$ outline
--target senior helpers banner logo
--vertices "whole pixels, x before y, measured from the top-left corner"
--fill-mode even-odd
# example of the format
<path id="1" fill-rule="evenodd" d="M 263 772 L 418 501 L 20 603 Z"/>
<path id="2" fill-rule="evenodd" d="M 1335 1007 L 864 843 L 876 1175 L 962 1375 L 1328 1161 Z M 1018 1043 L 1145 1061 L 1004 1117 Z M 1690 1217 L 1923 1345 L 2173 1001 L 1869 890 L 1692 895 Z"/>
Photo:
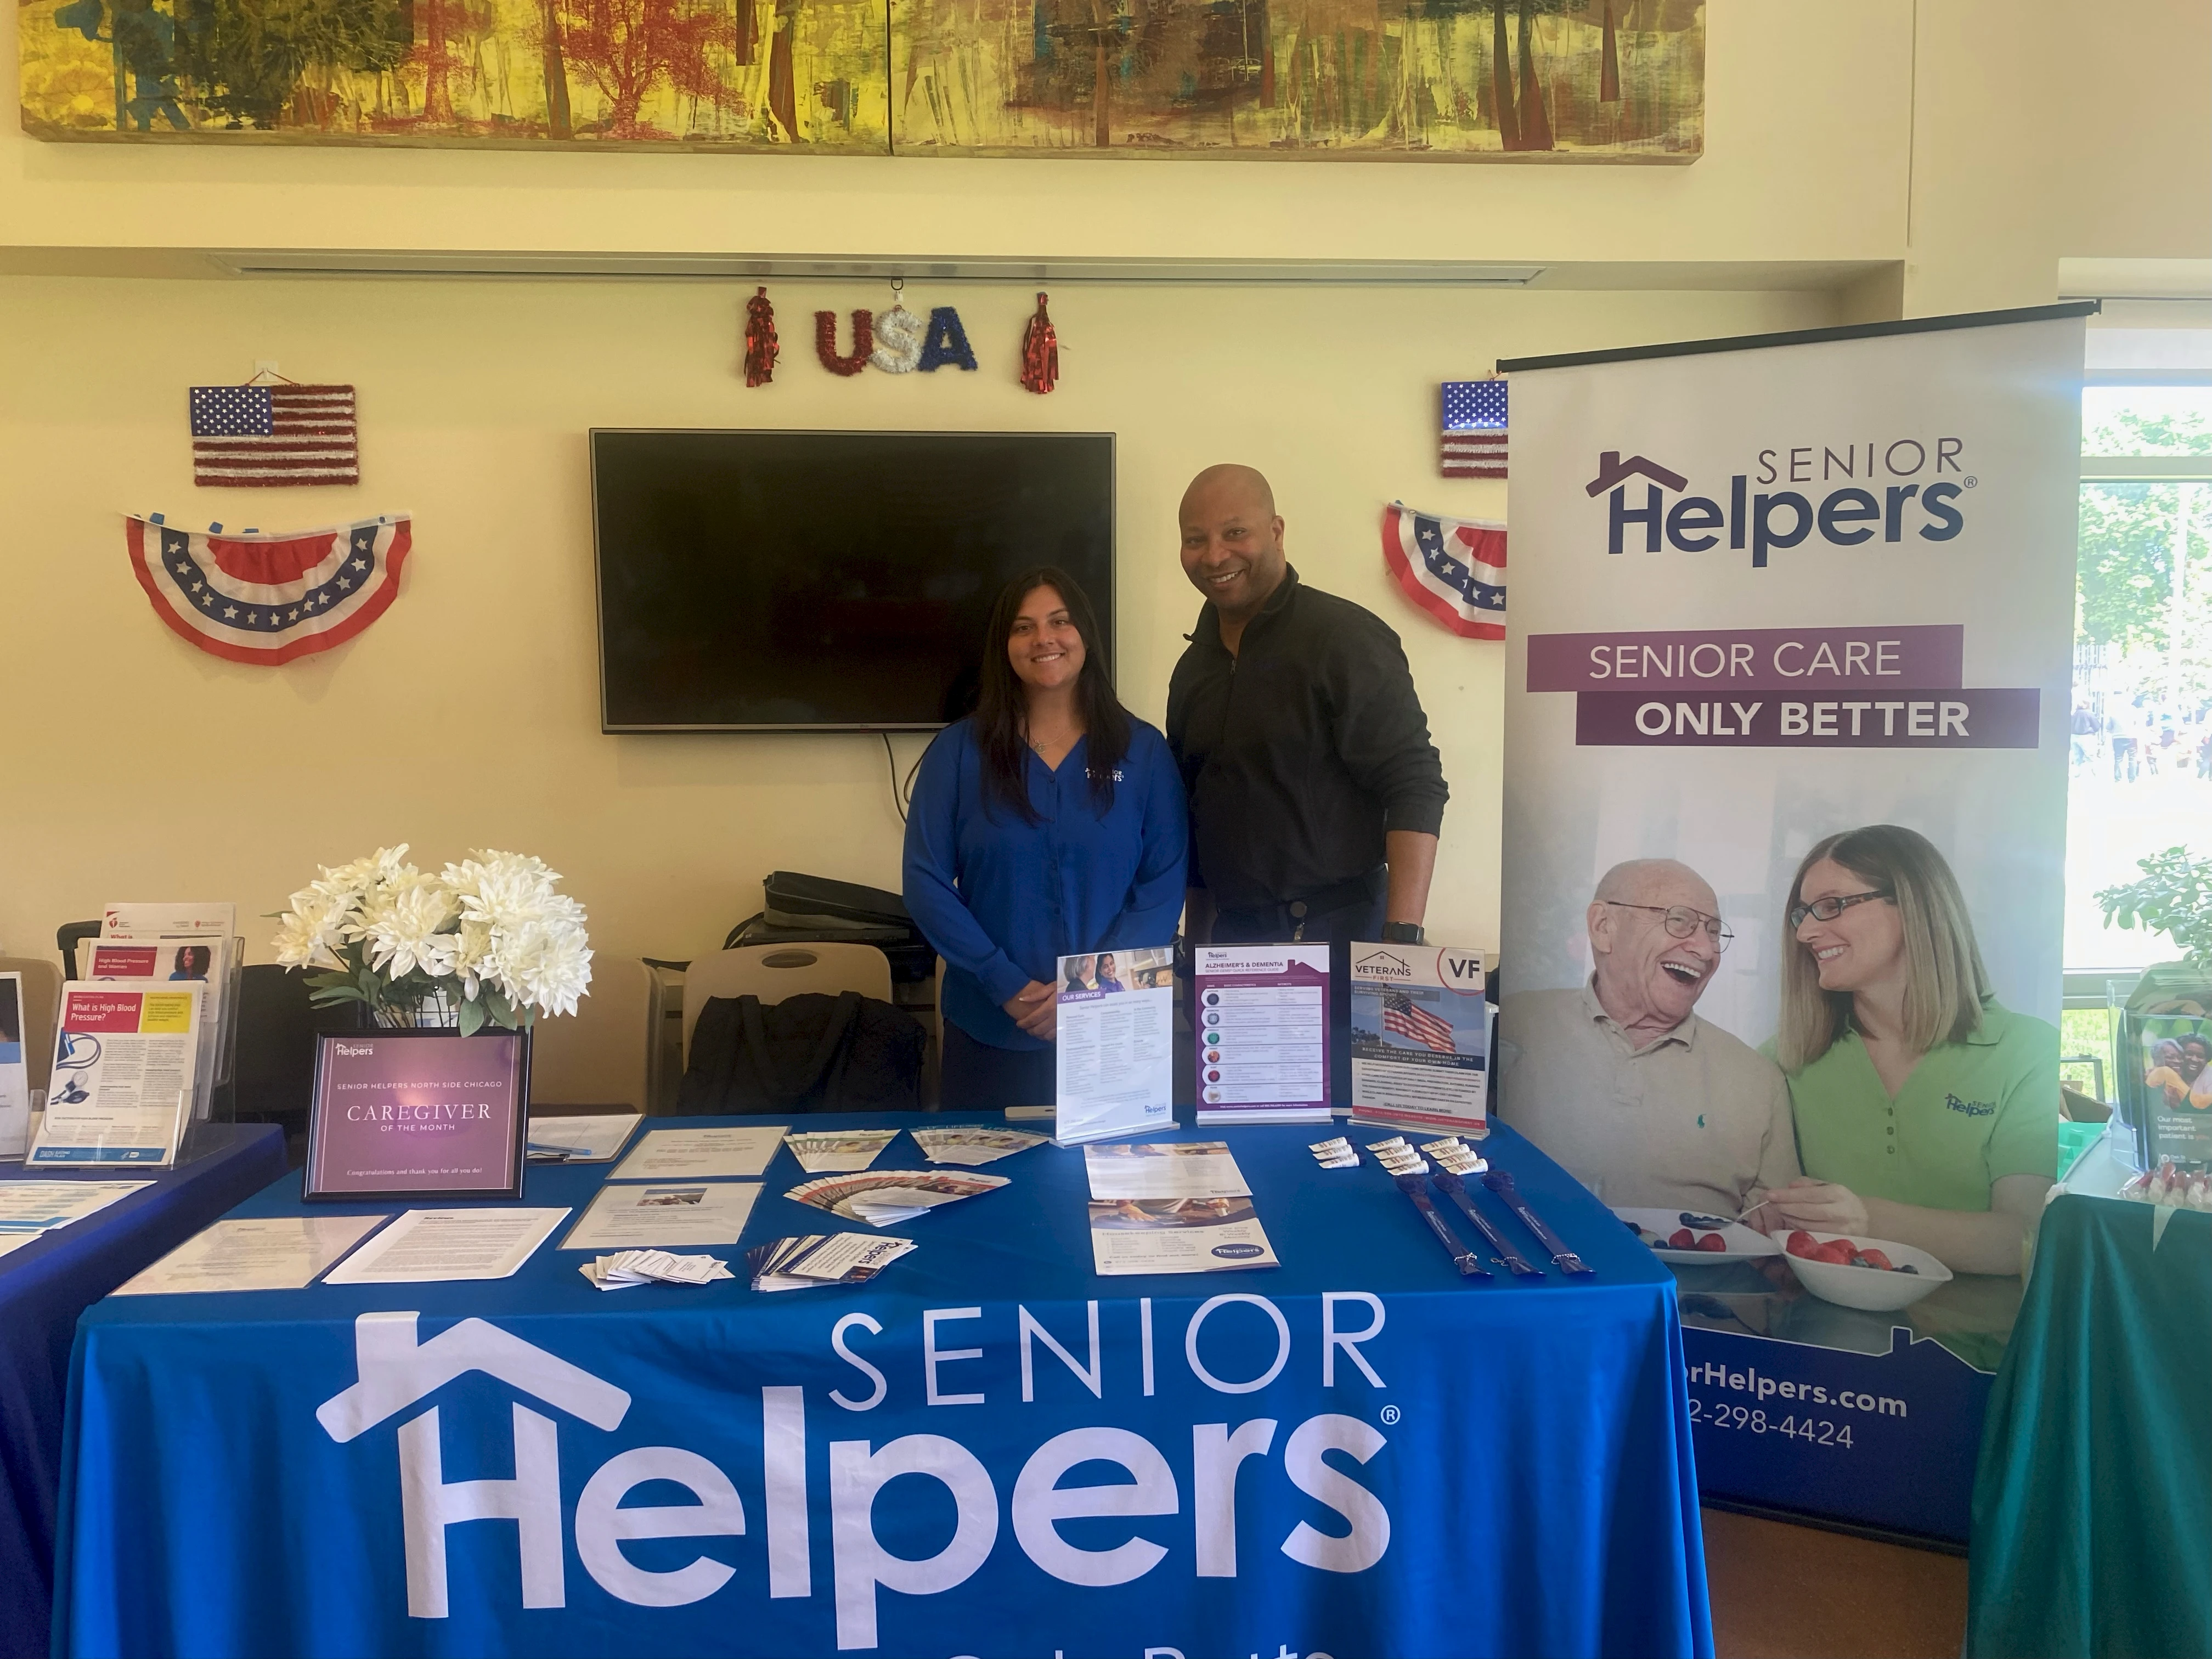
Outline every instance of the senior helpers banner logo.
<path id="1" fill-rule="evenodd" d="M 1498 1113 L 1581 1177 L 1672 1265 L 1679 1280 L 1701 1483 L 1709 1492 L 1911 1532 L 1964 1539 L 1982 1405 L 2018 1307 L 2022 1250 L 2055 1170 L 2064 822 L 2083 306 L 1499 365 L 1516 375 L 1515 592 L 1509 633 Z M 1917 1438 L 1965 1452 L 1907 1468 L 1868 1454 L 1867 1419 L 1911 1421 Z"/>

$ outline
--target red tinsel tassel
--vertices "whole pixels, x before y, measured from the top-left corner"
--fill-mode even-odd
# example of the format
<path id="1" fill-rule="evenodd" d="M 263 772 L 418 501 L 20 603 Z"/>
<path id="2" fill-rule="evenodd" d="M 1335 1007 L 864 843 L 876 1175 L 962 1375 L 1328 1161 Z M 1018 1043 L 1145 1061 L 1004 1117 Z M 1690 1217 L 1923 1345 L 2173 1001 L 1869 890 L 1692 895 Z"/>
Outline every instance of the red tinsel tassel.
<path id="1" fill-rule="evenodd" d="M 770 383 L 780 347 L 771 305 L 764 286 L 758 289 L 756 295 L 746 302 L 746 319 L 744 334 L 744 370 L 746 386 L 754 387 Z"/>
<path id="2" fill-rule="evenodd" d="M 873 349 L 872 321 L 870 312 L 857 308 L 851 313 L 855 349 L 851 356 L 839 356 L 836 349 L 836 319 L 834 312 L 822 311 L 815 313 L 817 351 L 823 366 L 834 374 L 848 377 L 860 374 L 866 366 Z"/>
<path id="3" fill-rule="evenodd" d="M 1040 396 L 1054 391 L 1059 372 L 1056 332 L 1047 311 L 1047 294 L 1038 293 L 1036 311 L 1027 325 L 1023 348 L 1020 382 L 1024 388 Z"/>

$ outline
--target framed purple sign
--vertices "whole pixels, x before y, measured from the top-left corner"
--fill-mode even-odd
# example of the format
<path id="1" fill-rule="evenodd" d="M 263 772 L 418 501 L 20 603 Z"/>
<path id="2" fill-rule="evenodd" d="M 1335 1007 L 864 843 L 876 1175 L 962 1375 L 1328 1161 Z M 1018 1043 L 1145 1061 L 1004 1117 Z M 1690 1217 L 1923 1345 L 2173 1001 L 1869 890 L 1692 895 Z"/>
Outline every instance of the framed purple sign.
<path id="1" fill-rule="evenodd" d="M 370 1196 L 520 1197 L 521 1190 L 526 1127 L 529 1036 L 521 1031 L 484 1032 L 465 1037 L 448 1031 L 399 1030 L 325 1035 L 319 1036 L 304 1190 L 306 1198 L 337 1200 Z"/>

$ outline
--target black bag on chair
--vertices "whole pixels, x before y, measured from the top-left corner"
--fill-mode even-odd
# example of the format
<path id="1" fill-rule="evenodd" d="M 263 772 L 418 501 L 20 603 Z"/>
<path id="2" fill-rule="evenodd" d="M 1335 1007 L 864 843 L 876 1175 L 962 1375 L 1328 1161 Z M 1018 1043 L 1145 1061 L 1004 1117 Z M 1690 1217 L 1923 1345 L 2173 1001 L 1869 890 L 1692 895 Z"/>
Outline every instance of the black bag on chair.
<path id="1" fill-rule="evenodd" d="M 799 994 L 765 1006 L 754 996 L 710 999 L 700 1012 L 674 1108 L 675 1115 L 724 1115 L 842 1111 L 917 1111 L 924 1032 L 914 1018 L 884 1002 L 849 991 L 839 994 Z"/>

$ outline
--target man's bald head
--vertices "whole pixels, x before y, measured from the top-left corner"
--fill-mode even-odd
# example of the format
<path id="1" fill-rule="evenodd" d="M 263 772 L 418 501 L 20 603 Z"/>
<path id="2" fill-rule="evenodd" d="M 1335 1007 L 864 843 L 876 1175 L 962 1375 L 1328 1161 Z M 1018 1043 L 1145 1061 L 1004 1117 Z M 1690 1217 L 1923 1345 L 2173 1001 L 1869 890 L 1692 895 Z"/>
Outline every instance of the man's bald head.
<path id="1" fill-rule="evenodd" d="M 1213 604 L 1223 628 L 1223 642 L 1235 651 L 1243 623 L 1257 613 L 1282 581 L 1286 569 L 1282 526 L 1268 482 L 1255 468 L 1225 463 L 1207 467 L 1194 477 L 1184 493 L 1178 512 L 1182 565 L 1193 585 Z"/>
<path id="2" fill-rule="evenodd" d="M 1193 478 L 1183 495 L 1179 515 L 1186 526 L 1190 523 L 1194 504 L 1202 501 L 1212 507 L 1226 501 L 1249 506 L 1259 520 L 1267 520 L 1277 516 L 1273 489 L 1265 476 L 1255 468 L 1238 464 L 1218 464 L 1205 468 Z"/>
<path id="3" fill-rule="evenodd" d="M 1640 859 L 1618 863 L 1601 878 L 1593 895 L 1593 902 L 1668 906 L 1684 904 L 1712 915 L 1717 912 L 1717 899 L 1710 885 L 1691 866 L 1673 859 Z"/>
<path id="4" fill-rule="evenodd" d="M 1686 1019 L 1717 966 L 1724 941 L 1706 930 L 1705 918 L 1717 919 L 1718 902 L 1711 887 L 1692 867 L 1672 859 L 1643 859 L 1617 864 L 1600 879 L 1585 917 L 1594 966 L 1594 989 L 1600 1003 L 1616 1023 L 1643 1042 L 1673 1030 Z M 1698 914 L 1682 938 L 1673 934 L 1663 913 L 1680 906 Z"/>

